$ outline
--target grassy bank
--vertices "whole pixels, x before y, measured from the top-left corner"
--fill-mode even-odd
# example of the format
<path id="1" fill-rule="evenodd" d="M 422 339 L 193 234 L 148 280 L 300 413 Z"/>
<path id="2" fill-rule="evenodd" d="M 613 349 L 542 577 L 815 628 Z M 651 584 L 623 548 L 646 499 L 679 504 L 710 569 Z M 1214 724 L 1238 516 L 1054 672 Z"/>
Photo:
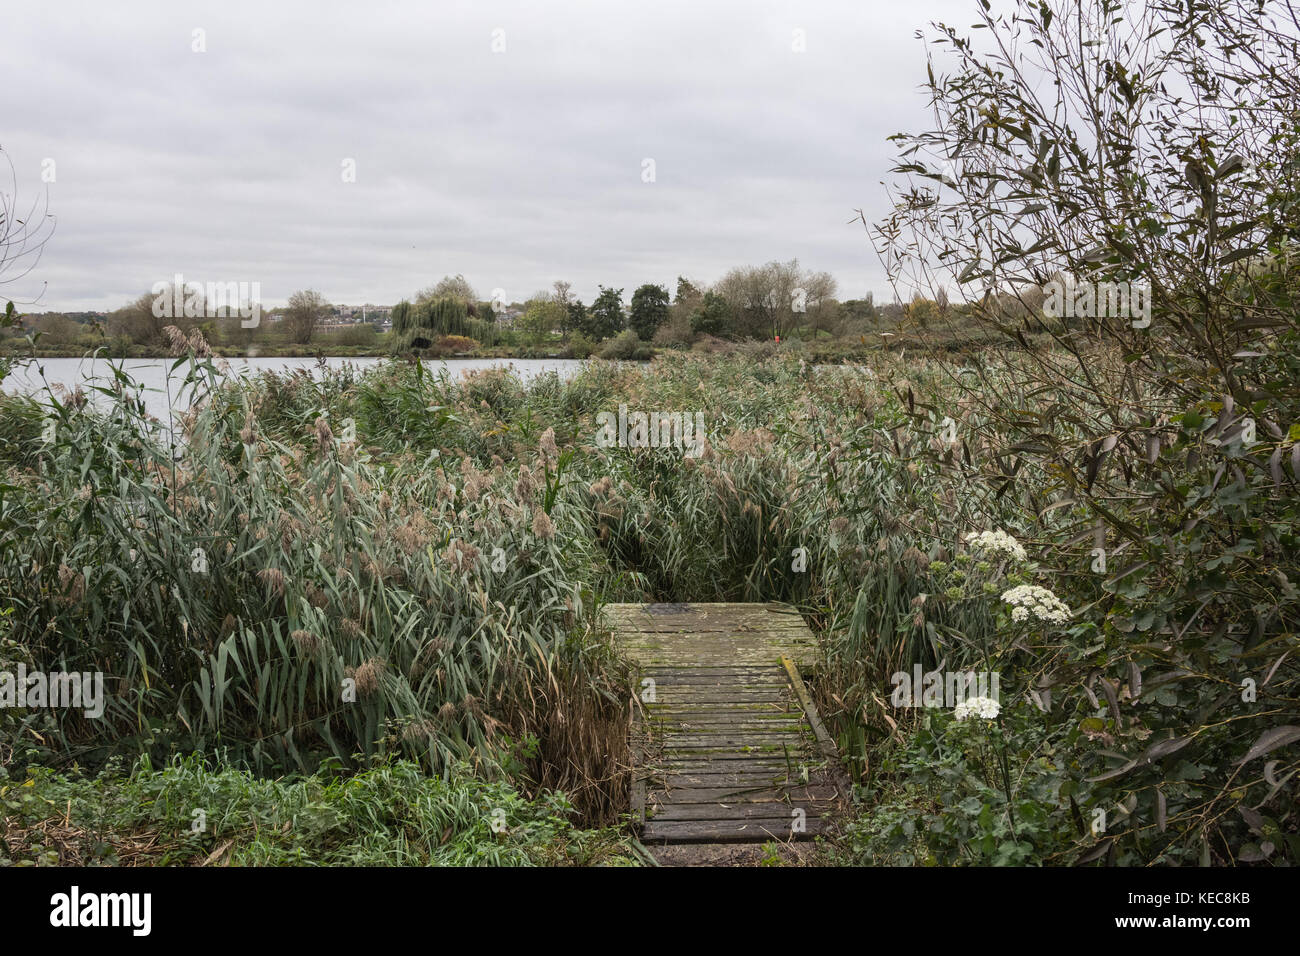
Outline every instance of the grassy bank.
<path id="1" fill-rule="evenodd" d="M 641 862 L 629 841 L 616 830 L 578 830 L 572 824 L 573 809 L 561 795 L 548 793 L 528 800 L 506 783 L 482 781 L 466 767 L 452 768 L 446 778 L 426 775 L 416 764 L 399 761 L 345 775 L 326 770 L 292 780 L 259 779 L 241 770 L 213 767 L 193 757 L 154 769 L 144 760 L 129 774 L 111 767 L 95 777 L 59 775 L 34 767 L 22 781 L 9 780 L 0 769 L 0 805 L 6 821 L 0 836 L 0 865 L 205 866 L 209 865 L 310 866 L 618 865 Z"/>

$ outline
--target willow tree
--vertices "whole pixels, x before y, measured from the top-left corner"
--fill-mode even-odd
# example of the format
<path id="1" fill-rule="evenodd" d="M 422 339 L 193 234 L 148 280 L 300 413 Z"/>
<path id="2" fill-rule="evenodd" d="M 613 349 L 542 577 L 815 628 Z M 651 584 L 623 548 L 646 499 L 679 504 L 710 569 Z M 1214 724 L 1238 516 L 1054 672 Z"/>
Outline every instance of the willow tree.
<path id="1" fill-rule="evenodd" d="M 392 349 L 395 354 L 404 354 L 432 349 L 440 337 L 452 335 L 469 337 L 487 345 L 496 342 L 496 331 L 492 323 L 485 322 L 474 316 L 474 305 L 457 298 L 441 298 L 413 304 L 404 300 L 395 307 L 392 314 Z"/>

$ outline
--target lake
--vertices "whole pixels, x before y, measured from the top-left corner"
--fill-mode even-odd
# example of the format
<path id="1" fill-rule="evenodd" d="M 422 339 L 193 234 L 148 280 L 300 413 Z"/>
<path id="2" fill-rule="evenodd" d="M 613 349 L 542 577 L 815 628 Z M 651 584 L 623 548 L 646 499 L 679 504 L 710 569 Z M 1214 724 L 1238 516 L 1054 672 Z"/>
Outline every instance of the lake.
<path id="1" fill-rule="evenodd" d="M 109 386 L 113 382 L 109 359 L 45 358 L 32 361 L 15 371 L 0 384 L 3 391 L 34 393 L 49 385 L 61 384 L 70 390 L 88 383 Z M 426 360 L 424 364 L 434 375 L 444 371 L 453 377 L 463 372 L 503 367 L 511 369 L 525 381 L 551 371 L 568 378 L 587 363 L 583 360 L 567 359 L 490 359 L 469 359 Z M 161 420 L 167 420 L 168 398 L 166 376 L 175 358 L 124 359 L 125 372 L 144 387 L 143 395 L 149 412 Z M 263 371 L 282 372 L 305 368 L 316 374 L 319 367 L 318 359 L 311 357 L 226 358 L 230 375 L 248 375 Z M 326 367 L 337 368 L 350 364 L 363 369 L 387 360 L 373 357 L 331 358 L 324 359 Z M 174 409 L 183 410 L 189 406 L 189 396 L 177 394 L 179 381 L 185 375 L 184 367 L 178 369 L 173 380 L 171 404 Z M 124 360 L 112 360 L 113 365 L 122 365 Z"/>

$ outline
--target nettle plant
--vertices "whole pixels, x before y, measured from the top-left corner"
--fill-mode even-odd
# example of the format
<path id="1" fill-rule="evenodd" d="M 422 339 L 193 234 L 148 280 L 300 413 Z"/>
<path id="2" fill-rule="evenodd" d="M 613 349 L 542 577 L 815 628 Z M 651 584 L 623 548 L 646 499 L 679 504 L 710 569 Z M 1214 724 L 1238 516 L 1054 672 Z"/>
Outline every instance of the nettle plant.
<path id="1" fill-rule="evenodd" d="M 1300 764 L 1300 661 L 1296 638 L 1300 543 L 1295 532 L 1300 488 L 1300 313 L 1296 310 L 1300 110 L 1300 50 L 1290 8 L 1276 2 L 1019 2 L 997 17 L 982 0 L 980 29 L 969 36 L 937 23 L 933 40 L 946 57 L 928 65 L 933 127 L 898 138 L 905 178 L 893 212 L 874 233 L 896 281 L 962 289 L 961 314 L 981 319 L 1006 336 L 1007 369 L 959 379 L 968 413 L 956 416 L 973 474 L 970 497 L 1021 502 L 1062 572 L 1057 589 L 1077 611 L 1067 647 L 1045 652 L 1041 685 L 1056 690 L 1055 719 L 1074 721 L 1080 694 L 1085 710 L 1072 757 L 1099 805 L 1117 808 L 1080 858 L 1118 863 L 1300 861 L 1295 792 Z M 1057 311 L 1048 300 L 1069 288 L 1074 308 Z M 1141 316 L 1120 295 L 1142 288 Z M 1029 336 L 1046 337 L 1051 347 L 1030 347 Z"/>

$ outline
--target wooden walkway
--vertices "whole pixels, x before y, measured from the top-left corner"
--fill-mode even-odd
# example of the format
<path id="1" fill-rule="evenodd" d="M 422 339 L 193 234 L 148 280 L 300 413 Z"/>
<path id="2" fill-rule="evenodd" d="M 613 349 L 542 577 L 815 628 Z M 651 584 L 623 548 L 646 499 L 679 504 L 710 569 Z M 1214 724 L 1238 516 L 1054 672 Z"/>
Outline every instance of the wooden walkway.
<path id="1" fill-rule="evenodd" d="M 622 652 L 639 667 L 637 694 L 645 712 L 634 731 L 633 747 L 639 766 L 632 806 L 645 843 L 724 843 L 780 841 L 808 839 L 824 831 L 828 811 L 846 794 L 833 743 L 822 725 L 798 671 L 812 665 L 816 641 L 796 610 L 779 604 L 607 604 L 603 610 Z"/>

